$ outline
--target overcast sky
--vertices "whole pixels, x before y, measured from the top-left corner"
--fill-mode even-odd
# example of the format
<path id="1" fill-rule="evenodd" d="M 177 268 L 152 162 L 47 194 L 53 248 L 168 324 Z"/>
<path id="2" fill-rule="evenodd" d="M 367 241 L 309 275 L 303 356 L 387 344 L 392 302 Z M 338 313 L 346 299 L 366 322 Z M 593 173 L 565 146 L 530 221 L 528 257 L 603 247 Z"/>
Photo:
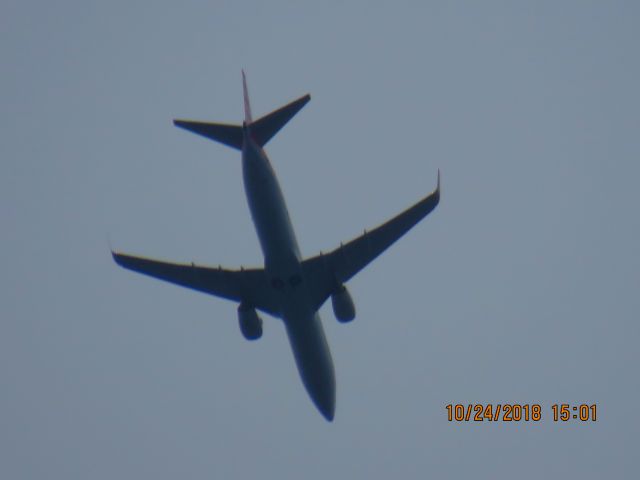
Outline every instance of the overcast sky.
<path id="1" fill-rule="evenodd" d="M 0 262 L 0 477 L 8 479 L 409 478 L 637 478 L 640 312 L 640 94 L 640 3 L 628 1 L 452 2 L 31 1 L 3 0 L 0 4 Z M 301 384 L 281 321 L 266 316 L 264 338 L 251 344 L 241 337 L 234 304 L 122 270 L 111 261 L 108 238 L 119 250 L 171 260 L 238 266 L 261 265 L 262 257 L 244 196 L 238 152 L 171 126 L 173 117 L 235 122 L 242 119 L 241 67 L 247 72 L 254 116 L 259 116 L 309 91 L 313 100 L 268 145 L 304 255 L 325 251 L 398 213 L 435 187 L 437 168 L 442 169 L 442 200 L 439 208 L 349 284 L 359 314 L 353 324 L 338 325 L 328 304 L 320 310 L 337 369 L 336 421 L 327 423 L 312 404 Z M 445 406 L 450 403 L 539 403 L 544 417 L 539 423 L 447 422 Z M 597 422 L 553 422 L 553 403 L 598 404 Z"/>

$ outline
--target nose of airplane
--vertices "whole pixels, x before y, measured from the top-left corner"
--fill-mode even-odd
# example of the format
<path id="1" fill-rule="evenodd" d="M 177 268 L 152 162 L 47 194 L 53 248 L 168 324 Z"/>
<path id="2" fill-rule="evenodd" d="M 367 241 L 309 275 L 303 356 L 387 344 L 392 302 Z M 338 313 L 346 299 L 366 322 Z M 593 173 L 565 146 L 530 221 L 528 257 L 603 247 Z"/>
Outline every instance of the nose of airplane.
<path id="1" fill-rule="evenodd" d="M 335 412 L 336 385 L 333 365 L 328 347 L 317 313 L 309 322 L 289 323 L 287 330 L 299 373 L 305 388 L 315 406 L 328 422 L 333 421 Z"/>
<path id="2" fill-rule="evenodd" d="M 316 407 L 327 421 L 332 422 L 336 409 L 336 390 L 334 384 L 331 382 L 326 382 L 321 387 L 317 386 L 313 389 L 309 389 L 309 393 Z"/>
<path id="3" fill-rule="evenodd" d="M 332 422 L 334 418 L 335 412 L 335 390 L 331 392 L 331 389 L 326 389 L 326 390 L 319 392 L 312 397 L 313 401 L 317 408 L 327 421 Z"/>

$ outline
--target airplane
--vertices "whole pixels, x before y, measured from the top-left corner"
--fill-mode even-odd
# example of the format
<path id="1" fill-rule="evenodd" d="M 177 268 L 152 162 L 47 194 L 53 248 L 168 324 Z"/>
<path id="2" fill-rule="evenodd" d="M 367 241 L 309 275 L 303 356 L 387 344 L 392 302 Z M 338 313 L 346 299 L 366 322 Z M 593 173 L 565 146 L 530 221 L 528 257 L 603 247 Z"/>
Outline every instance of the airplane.
<path id="1" fill-rule="evenodd" d="M 254 121 L 252 117 L 245 74 L 242 70 L 244 106 L 244 122 L 240 125 L 174 119 L 174 125 L 241 151 L 243 181 L 249 208 L 264 258 L 264 267 L 234 270 L 191 264 L 172 263 L 111 251 L 114 261 L 122 267 L 159 279 L 236 302 L 239 325 L 242 335 L 249 341 L 262 337 L 263 323 L 257 311 L 282 319 L 301 379 L 312 401 L 327 421 L 334 420 L 336 391 L 334 365 L 318 311 L 330 296 L 335 317 L 343 324 L 355 319 L 355 305 L 345 285 L 349 280 L 438 206 L 440 195 L 440 171 L 437 177 L 437 186 L 434 191 L 390 220 L 326 253 L 304 259 L 301 254 L 278 180 L 264 149 L 266 143 L 311 99 L 308 94 Z"/>

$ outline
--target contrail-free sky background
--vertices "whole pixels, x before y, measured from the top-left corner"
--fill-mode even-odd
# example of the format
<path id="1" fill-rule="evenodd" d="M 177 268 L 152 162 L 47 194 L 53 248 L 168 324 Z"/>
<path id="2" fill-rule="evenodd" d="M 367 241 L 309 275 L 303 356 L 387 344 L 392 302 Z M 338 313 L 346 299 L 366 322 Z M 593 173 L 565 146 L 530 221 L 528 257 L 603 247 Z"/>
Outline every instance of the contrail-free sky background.
<path id="1" fill-rule="evenodd" d="M 70 1 L 48 2 L 5 0 L 0 6 L 0 445 L 1 479 L 417 478 L 634 478 L 638 475 L 640 296 L 640 94 L 640 3 L 619 1 L 463 2 L 393 2 Z M 265 317 L 265 337 L 252 344 L 240 337 L 234 304 L 118 269 L 109 255 L 108 234 L 117 249 L 161 258 L 229 266 L 258 265 L 263 261 L 244 197 L 238 152 L 171 126 L 172 117 L 234 122 L 242 119 L 241 67 L 247 72 L 255 117 L 310 91 L 313 100 L 268 145 L 305 256 L 328 250 L 395 214 L 435 188 L 437 168 L 442 169 L 442 203 L 431 215 L 349 284 L 359 315 L 352 324 L 338 325 L 328 304 L 321 312 L 336 366 L 337 405 L 335 422 L 329 425 L 315 409 L 301 383 L 280 321 Z M 540 403 L 544 418 L 539 423 L 449 423 L 444 406 L 450 403 Z M 552 403 L 597 403 L 599 417 L 596 423 L 552 422 Z"/>

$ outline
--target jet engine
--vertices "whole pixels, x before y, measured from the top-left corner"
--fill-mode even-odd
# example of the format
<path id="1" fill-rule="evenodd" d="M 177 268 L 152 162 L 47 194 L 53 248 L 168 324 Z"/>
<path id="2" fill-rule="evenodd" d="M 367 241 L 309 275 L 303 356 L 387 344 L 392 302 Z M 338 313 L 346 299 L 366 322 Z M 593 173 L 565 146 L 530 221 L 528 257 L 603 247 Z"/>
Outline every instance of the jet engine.
<path id="1" fill-rule="evenodd" d="M 240 329 L 246 340 L 258 340 L 262 335 L 262 320 L 254 309 L 241 304 L 238 308 L 238 316 Z"/>
<path id="2" fill-rule="evenodd" d="M 347 289 L 344 285 L 341 285 L 337 291 L 331 295 L 334 314 L 338 321 L 342 323 L 346 323 L 352 321 L 355 317 L 355 309 L 353 301 Z"/>

